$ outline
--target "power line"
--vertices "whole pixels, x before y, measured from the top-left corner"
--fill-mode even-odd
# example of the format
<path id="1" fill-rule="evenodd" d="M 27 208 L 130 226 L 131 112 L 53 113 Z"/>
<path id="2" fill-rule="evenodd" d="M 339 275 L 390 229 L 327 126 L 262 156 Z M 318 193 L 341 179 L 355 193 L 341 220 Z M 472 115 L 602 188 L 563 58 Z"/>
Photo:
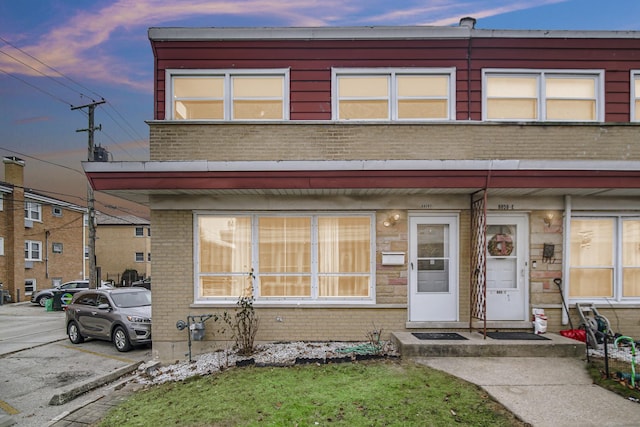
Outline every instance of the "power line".
<path id="1" fill-rule="evenodd" d="M 46 67 L 53 71 L 62 77 L 68 80 L 73 83 L 79 87 L 84 89 L 87 91 L 92 93 L 98 97 L 104 99 L 101 95 L 77 82 L 61 72 L 32 55 L 11 43 L 5 39 L 0 36 L 0 40 L 29 57 Z M 76 90 L 74 90 L 77 94 L 84 95 Z"/>
<path id="2" fill-rule="evenodd" d="M 5 52 L 0 49 L 0 53 L 1 53 L 9 57 L 15 61 L 29 68 L 52 81 L 55 83 L 60 85 L 78 94 L 82 97 L 86 96 L 70 86 L 65 84 L 58 80 L 46 74 L 32 66 L 9 54 Z"/>
<path id="3" fill-rule="evenodd" d="M 62 102 L 62 103 L 70 106 L 74 105 L 72 103 L 61 98 L 56 95 L 55 95 L 24 80 L 0 68 L 0 72 L 2 72 L 9 76 L 45 94 L 58 101 Z"/>
<path id="4" fill-rule="evenodd" d="M 22 53 L 77 86 L 87 91 L 92 93 L 98 97 L 103 101 L 105 101 L 104 97 L 73 79 L 41 60 L 25 51 L 2 37 L 0 37 L 1 41 Z M 90 98 L 76 89 L 57 80 L 23 61 L 4 51 L 0 50 L 1 53 L 9 57 L 15 61 L 29 68 L 43 76 L 83 97 Z M 113 104 L 109 103 L 108 104 L 127 126 L 135 132 L 136 136 L 132 135 L 120 122 L 105 110 L 103 110 L 130 138 L 144 140 L 144 139 L 117 109 Z M 6 71 L 1 70 L 6 74 L 22 82 L 27 85 L 44 93 L 68 105 L 74 105 L 70 102 L 64 101 L 63 99 L 37 86 L 17 77 Z M 105 134 L 124 152 L 130 157 L 134 157 L 121 146 L 111 137 Z M 87 114 L 85 111 L 81 110 L 82 113 Z"/>
<path id="5" fill-rule="evenodd" d="M 0 149 L 16 154 L 22 157 L 26 157 L 29 158 L 48 164 L 66 169 L 70 170 L 83 176 L 85 176 L 85 175 L 82 171 L 66 166 L 45 160 L 40 159 L 36 157 L 31 156 L 27 154 L 22 153 L 3 147 L 0 146 Z"/>

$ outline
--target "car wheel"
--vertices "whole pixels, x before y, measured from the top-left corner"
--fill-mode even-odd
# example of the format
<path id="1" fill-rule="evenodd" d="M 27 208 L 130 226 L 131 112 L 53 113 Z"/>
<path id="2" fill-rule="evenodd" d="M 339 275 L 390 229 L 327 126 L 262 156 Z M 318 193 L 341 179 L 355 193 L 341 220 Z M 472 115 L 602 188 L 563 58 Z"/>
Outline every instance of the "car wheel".
<path id="1" fill-rule="evenodd" d="M 46 305 L 46 301 L 50 299 L 52 297 L 47 296 L 43 296 L 39 298 L 38 298 L 37 302 L 41 307 L 45 307 Z"/>
<path id="2" fill-rule="evenodd" d="M 121 352 L 126 352 L 131 350 L 132 346 L 130 342 L 127 334 L 125 330 L 121 326 L 117 326 L 114 330 L 112 337 L 112 340 L 116 349 Z"/>
<path id="3" fill-rule="evenodd" d="M 76 322 L 72 321 L 73 322 L 70 322 L 67 328 L 68 336 L 70 341 L 74 344 L 78 344 L 84 342 L 84 338 L 81 334 L 77 325 Z"/>

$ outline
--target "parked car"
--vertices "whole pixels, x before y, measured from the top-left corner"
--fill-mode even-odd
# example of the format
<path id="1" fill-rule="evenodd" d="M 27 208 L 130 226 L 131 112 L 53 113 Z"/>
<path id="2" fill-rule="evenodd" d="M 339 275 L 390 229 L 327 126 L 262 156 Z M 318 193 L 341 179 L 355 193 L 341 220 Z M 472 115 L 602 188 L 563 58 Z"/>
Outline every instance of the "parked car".
<path id="1" fill-rule="evenodd" d="M 72 295 L 79 291 L 89 289 L 89 280 L 75 280 L 73 281 L 66 282 L 59 286 L 48 289 L 44 289 L 33 293 L 30 301 L 43 307 L 46 305 L 46 301 L 54 296 L 54 291 L 63 291 Z M 100 288 L 112 288 L 113 286 L 108 282 L 102 282 Z"/>
<path id="2" fill-rule="evenodd" d="M 132 282 L 131 286 L 140 287 L 142 287 L 150 290 L 151 286 L 151 278 L 149 277 L 145 278 L 145 279 Z"/>
<path id="3" fill-rule="evenodd" d="M 87 337 L 112 342 L 118 351 L 125 352 L 136 346 L 151 343 L 151 292 L 146 289 L 133 287 L 86 290 L 77 293 L 65 308 L 66 328 L 69 339 L 73 344 L 82 343 Z"/>

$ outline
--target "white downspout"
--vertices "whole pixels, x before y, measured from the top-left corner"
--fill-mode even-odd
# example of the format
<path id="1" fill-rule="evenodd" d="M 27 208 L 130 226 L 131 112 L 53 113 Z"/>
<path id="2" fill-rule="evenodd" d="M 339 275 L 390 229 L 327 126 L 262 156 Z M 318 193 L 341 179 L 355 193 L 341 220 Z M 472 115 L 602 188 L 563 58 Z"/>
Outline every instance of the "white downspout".
<path id="1" fill-rule="evenodd" d="M 561 291 L 563 300 L 566 301 L 566 310 L 562 309 L 562 325 L 567 325 L 569 322 L 569 317 L 567 311 L 569 310 L 568 295 L 567 290 L 570 284 L 569 282 L 570 268 L 570 237 L 571 231 L 570 227 L 571 221 L 571 195 L 565 195 L 564 200 L 563 249 L 563 264 L 562 268 L 563 284 Z"/>

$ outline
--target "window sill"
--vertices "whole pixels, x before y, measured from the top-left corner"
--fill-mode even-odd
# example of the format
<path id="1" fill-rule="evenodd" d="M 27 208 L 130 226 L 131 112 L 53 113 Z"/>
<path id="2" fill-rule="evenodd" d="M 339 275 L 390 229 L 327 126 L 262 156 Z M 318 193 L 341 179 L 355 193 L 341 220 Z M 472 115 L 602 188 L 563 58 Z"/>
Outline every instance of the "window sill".
<path id="1" fill-rule="evenodd" d="M 290 309 L 343 309 L 347 308 L 352 309 L 369 309 L 373 308 L 378 309 L 407 309 L 407 304 L 378 304 L 369 301 L 365 302 L 349 302 L 339 303 L 317 302 L 305 302 L 304 304 L 279 302 L 277 303 L 254 303 L 254 308 L 259 309 L 285 308 Z M 237 306 L 236 301 L 220 301 L 218 302 L 195 302 L 189 305 L 190 308 L 227 308 Z"/>

